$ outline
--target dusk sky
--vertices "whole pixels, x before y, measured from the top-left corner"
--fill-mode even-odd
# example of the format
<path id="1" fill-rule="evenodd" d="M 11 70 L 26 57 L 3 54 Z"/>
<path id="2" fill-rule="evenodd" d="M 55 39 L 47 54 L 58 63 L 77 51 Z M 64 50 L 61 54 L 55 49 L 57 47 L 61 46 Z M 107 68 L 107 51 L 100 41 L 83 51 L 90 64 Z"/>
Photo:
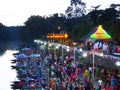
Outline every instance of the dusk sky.
<path id="1" fill-rule="evenodd" d="M 28 18 L 32 15 L 40 15 L 40 16 L 53 14 L 56 13 L 63 13 L 64 15 L 65 11 L 70 4 L 70 0 L 0 0 L 0 23 L 1 23 L 6 26 L 11 26 L 24 25 L 24 22 L 27 21 Z M 110 7 L 108 6 L 112 3 L 119 4 L 119 0 L 81 0 L 86 3 L 87 7 L 87 8 L 91 8 L 89 7 L 92 6 L 101 5 L 100 9 L 101 7 L 102 9 L 106 7 Z"/>

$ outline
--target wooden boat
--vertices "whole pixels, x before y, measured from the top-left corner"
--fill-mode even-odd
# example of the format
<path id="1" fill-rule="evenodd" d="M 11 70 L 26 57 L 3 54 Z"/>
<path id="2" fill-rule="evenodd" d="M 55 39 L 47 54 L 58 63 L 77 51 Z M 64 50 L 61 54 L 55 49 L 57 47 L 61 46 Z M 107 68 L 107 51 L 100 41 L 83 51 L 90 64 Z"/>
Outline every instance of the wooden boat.
<path id="1" fill-rule="evenodd" d="M 14 89 L 22 89 L 25 85 L 26 87 L 26 83 L 23 81 L 15 81 L 11 83 L 14 83 L 12 84 L 11 84 L 11 88 Z"/>
<path id="2" fill-rule="evenodd" d="M 16 66 L 11 66 L 13 70 L 14 69 L 18 69 L 18 67 Z"/>

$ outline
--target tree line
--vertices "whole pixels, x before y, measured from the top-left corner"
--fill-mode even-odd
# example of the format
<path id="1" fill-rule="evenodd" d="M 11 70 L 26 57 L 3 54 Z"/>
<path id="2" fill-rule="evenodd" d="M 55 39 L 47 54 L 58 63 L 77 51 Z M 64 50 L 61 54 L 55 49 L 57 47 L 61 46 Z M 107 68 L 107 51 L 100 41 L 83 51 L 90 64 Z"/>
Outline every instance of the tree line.
<path id="1" fill-rule="evenodd" d="M 65 11 L 66 14 L 56 13 L 52 15 L 48 16 L 44 16 L 34 15 L 29 17 L 27 21 L 25 21 L 24 26 L 15 27 L 13 28 L 18 28 L 19 38 L 21 40 L 27 42 L 31 41 L 35 39 L 45 39 L 47 34 L 50 33 L 55 33 L 66 32 L 69 34 L 69 38 L 74 40 L 79 41 L 82 37 L 86 35 L 95 27 L 101 24 L 106 31 L 110 34 L 113 39 L 114 40 L 118 42 L 120 41 L 120 4 L 111 4 L 110 7 L 106 8 L 103 10 L 99 9 L 100 5 L 96 6 L 92 6 L 89 12 L 87 14 L 86 5 L 86 4 L 80 0 L 71 0 L 70 6 L 68 6 L 68 7 Z M 6 29 L 9 28 L 1 24 L 0 25 L 0 40 L 4 38 L 4 40 L 9 40 L 9 38 L 5 36 L 9 36 L 10 31 Z M 17 32 L 17 29 L 16 30 Z"/>

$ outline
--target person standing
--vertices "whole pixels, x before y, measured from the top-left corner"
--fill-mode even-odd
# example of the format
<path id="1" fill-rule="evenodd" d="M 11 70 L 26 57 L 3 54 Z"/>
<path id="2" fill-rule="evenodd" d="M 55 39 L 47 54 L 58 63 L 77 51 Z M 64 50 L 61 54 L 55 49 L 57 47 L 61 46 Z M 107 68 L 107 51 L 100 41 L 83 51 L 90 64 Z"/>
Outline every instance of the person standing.
<path id="1" fill-rule="evenodd" d="M 114 89 L 116 84 L 116 80 L 114 76 L 112 76 L 111 79 L 112 90 Z"/>
<path id="2" fill-rule="evenodd" d="M 101 80 L 103 79 L 99 78 L 98 81 L 99 90 L 101 90 L 103 81 Z"/>

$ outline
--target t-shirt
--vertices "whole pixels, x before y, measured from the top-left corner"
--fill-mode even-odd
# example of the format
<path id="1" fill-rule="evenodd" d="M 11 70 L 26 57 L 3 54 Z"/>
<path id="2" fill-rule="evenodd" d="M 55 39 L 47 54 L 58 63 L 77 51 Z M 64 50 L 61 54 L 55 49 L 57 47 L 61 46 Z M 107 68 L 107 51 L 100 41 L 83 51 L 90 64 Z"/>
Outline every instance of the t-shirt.
<path id="1" fill-rule="evenodd" d="M 100 78 L 98 81 L 98 85 L 102 85 L 102 80 Z"/>

